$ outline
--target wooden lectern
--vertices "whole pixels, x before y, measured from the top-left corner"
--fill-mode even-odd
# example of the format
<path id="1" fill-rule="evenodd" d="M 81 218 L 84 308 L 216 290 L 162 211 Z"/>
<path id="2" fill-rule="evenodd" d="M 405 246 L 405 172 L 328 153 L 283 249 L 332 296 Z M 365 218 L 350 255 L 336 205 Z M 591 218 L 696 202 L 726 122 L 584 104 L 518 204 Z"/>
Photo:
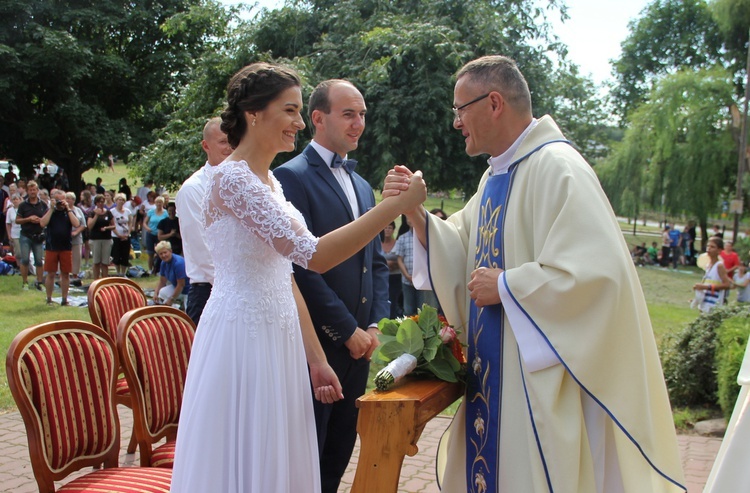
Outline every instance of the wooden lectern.
<path id="1" fill-rule="evenodd" d="M 413 456 L 418 452 L 417 442 L 427 422 L 463 395 L 464 387 L 462 383 L 450 383 L 434 379 L 419 379 L 407 376 L 402 382 L 387 391 L 372 391 L 356 400 L 359 411 L 357 430 L 360 436 L 360 453 L 351 493 L 397 493 L 401 468 L 405 455 Z"/>

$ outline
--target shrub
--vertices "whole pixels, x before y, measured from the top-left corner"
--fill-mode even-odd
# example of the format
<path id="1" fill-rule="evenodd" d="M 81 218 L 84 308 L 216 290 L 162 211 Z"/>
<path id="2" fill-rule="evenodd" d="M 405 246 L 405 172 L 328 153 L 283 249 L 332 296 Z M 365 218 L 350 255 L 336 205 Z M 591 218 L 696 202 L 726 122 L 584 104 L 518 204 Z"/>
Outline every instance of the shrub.
<path id="1" fill-rule="evenodd" d="M 741 387 L 737 384 L 737 379 L 742 363 L 750 332 L 750 320 L 745 316 L 737 316 L 725 320 L 717 331 L 717 341 L 715 354 L 718 402 L 726 419 L 730 418 Z"/>
<path id="2" fill-rule="evenodd" d="M 715 405 L 717 401 L 717 386 L 715 357 L 716 333 L 723 321 L 734 316 L 746 317 L 750 316 L 750 306 L 732 304 L 717 308 L 707 314 L 703 314 L 675 335 L 667 334 L 663 340 L 661 356 L 665 378 L 671 401 L 674 406 L 688 406 Z"/>

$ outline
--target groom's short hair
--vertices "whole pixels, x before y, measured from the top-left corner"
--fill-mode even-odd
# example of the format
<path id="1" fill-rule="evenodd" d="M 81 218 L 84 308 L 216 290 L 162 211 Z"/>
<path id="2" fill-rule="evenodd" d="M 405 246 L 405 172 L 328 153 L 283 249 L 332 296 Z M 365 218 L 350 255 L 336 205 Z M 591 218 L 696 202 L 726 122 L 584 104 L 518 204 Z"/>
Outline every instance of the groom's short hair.
<path id="1" fill-rule="evenodd" d="M 466 76 L 470 77 L 470 81 L 488 90 L 495 90 L 500 93 L 507 102 L 518 111 L 531 112 L 532 108 L 530 93 L 526 79 L 520 71 L 515 61 L 511 58 L 499 55 L 488 55 L 469 62 L 462 67 L 456 74 L 456 80 Z"/>
<path id="2" fill-rule="evenodd" d="M 312 115 L 315 110 L 318 110 L 326 114 L 329 114 L 331 110 L 331 103 L 329 96 L 330 88 L 338 84 L 347 84 L 357 89 L 352 82 L 343 79 L 331 79 L 320 82 L 311 93 L 308 103 L 308 116 L 312 122 Z M 314 123 L 310 127 L 314 135 L 316 130 Z"/>

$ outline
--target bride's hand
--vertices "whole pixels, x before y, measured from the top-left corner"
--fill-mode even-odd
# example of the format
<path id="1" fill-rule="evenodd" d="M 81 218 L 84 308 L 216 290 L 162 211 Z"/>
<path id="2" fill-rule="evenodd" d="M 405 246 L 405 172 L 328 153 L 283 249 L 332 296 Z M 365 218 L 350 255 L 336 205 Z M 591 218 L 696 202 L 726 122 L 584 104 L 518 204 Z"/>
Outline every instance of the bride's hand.
<path id="1" fill-rule="evenodd" d="M 384 185 L 382 195 L 383 198 L 393 197 L 408 189 L 409 181 L 413 173 L 405 166 L 401 165 L 397 165 L 389 171 L 384 181 Z"/>
<path id="2" fill-rule="evenodd" d="M 315 399 L 325 404 L 329 404 L 344 398 L 341 385 L 338 378 L 333 370 L 327 362 L 310 365 L 310 375 Z"/>

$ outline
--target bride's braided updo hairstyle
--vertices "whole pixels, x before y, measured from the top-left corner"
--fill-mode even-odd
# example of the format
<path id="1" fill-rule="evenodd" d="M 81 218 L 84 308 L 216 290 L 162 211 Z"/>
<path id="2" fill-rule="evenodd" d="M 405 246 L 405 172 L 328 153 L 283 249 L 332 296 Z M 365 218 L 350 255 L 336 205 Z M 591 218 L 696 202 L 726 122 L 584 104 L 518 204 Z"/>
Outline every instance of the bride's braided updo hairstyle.
<path id="1" fill-rule="evenodd" d="M 235 74 L 230 80 L 227 87 L 227 106 L 221 115 L 221 130 L 228 135 L 228 141 L 232 148 L 236 148 L 247 130 L 245 112 L 261 111 L 282 92 L 290 87 L 301 86 L 300 79 L 296 72 L 289 68 L 274 64 L 263 62 L 258 62 L 245 67 Z"/>

